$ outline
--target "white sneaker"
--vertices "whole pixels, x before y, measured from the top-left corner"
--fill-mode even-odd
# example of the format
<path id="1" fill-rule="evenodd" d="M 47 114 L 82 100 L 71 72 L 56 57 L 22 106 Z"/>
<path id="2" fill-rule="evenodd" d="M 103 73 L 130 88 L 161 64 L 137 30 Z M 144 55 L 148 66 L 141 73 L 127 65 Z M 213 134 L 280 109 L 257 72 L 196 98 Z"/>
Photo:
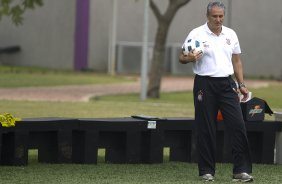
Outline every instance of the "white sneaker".
<path id="1" fill-rule="evenodd" d="M 210 174 L 205 174 L 201 176 L 200 176 L 202 180 L 207 181 L 214 181 L 214 176 Z"/>
<path id="2" fill-rule="evenodd" d="M 234 174 L 233 175 L 232 181 L 239 182 L 251 182 L 253 181 L 253 177 L 247 173 L 246 173 L 242 172 L 244 173 Z"/>

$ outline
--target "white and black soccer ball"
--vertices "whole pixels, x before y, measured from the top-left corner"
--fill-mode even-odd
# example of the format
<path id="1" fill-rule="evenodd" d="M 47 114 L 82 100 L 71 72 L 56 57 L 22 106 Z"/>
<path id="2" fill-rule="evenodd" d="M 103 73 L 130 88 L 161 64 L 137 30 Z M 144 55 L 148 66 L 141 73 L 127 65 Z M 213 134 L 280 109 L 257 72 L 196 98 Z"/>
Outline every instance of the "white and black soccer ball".
<path id="1" fill-rule="evenodd" d="M 198 51 L 202 52 L 203 55 L 204 53 L 204 48 L 203 43 L 197 40 L 193 39 L 190 39 L 182 45 L 182 51 L 184 55 L 188 55 L 188 53 L 194 49 L 194 52 L 198 52 Z"/>

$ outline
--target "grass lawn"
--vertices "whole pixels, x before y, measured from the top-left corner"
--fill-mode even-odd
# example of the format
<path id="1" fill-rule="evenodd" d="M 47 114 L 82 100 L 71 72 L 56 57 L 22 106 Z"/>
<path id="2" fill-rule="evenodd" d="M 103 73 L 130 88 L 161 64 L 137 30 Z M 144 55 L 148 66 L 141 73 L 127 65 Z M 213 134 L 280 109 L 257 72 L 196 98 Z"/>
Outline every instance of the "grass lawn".
<path id="1" fill-rule="evenodd" d="M 24 167 L 6 166 L 0 166 L 0 184 L 21 183 L 26 184 L 35 183 L 58 184 L 56 183 L 76 184 L 81 183 L 118 184 L 165 183 L 163 184 L 204 183 L 198 179 L 197 165 L 193 163 L 172 162 L 168 161 L 168 151 L 164 150 L 164 163 L 160 164 L 112 164 L 104 162 L 104 154 L 103 150 L 99 150 L 99 161 L 97 165 L 64 164 L 46 164 L 37 162 L 37 154 L 34 150 L 29 153 L 29 165 Z M 94 98 L 89 102 L 42 102 L 20 101 L 0 100 L 0 113 L 8 112 L 17 117 L 23 118 L 34 117 L 66 117 L 85 118 L 89 117 L 93 118 L 98 117 L 127 117 L 132 115 L 141 114 L 163 117 L 192 117 L 194 113 L 193 106 L 192 92 L 179 92 L 175 93 L 165 93 L 161 94 L 161 98 L 156 100 L 150 99 L 140 102 L 138 94 L 133 94 L 98 97 Z M 135 79 L 120 77 L 113 77 L 99 74 L 63 72 L 39 70 L 0 68 L 0 87 L 39 86 L 44 86 L 80 84 L 91 84 L 106 83 L 129 82 Z M 254 164 L 253 169 L 253 175 L 255 179 L 255 183 L 282 183 L 281 173 L 282 169 L 282 165 L 270 165 Z M 282 111 L 282 100 L 281 96 L 282 84 L 271 86 L 266 88 L 250 89 L 256 97 L 265 99 L 273 110 Z M 232 164 L 227 164 L 217 163 L 216 183 L 231 183 L 231 178 Z M 267 119 L 273 119 L 273 116 L 266 116 Z"/>
<path id="2" fill-rule="evenodd" d="M 103 162 L 103 153 L 100 153 L 99 160 L 100 160 L 97 165 L 65 164 L 52 164 L 36 163 L 36 155 L 31 153 L 29 163 L 27 167 L 1 166 L 0 171 L 1 184 L 19 183 L 26 184 L 34 183 L 47 184 L 56 184 L 60 183 L 65 184 L 79 184 L 77 183 L 86 184 L 90 183 L 109 184 L 158 184 L 160 183 L 165 184 L 204 183 L 199 180 L 196 163 L 169 162 L 167 153 L 165 153 L 165 161 L 161 164 L 112 164 Z M 282 181 L 281 175 L 282 165 L 271 165 L 253 164 L 253 175 L 255 179 L 255 183 L 259 183 L 263 184 L 267 183 L 272 184 L 280 184 Z M 231 178 L 232 164 L 226 164 L 218 163 L 217 166 L 216 179 L 215 183 L 232 183 Z"/>
<path id="3" fill-rule="evenodd" d="M 172 93 L 162 93 L 160 99 L 149 99 L 145 101 L 139 101 L 139 94 L 134 94 L 120 95 L 96 97 L 87 103 L 83 102 L 45 102 L 23 101 L 0 100 L 0 113 L 8 112 L 18 117 L 24 118 L 39 117 L 62 117 L 85 118 L 122 117 L 127 117 L 133 115 L 138 115 L 142 114 L 151 116 L 166 117 L 194 117 L 194 110 L 192 92 L 176 92 Z M 277 111 L 282 112 L 282 98 L 279 97 L 282 86 L 271 86 L 267 95 L 267 89 L 256 89 L 252 90 L 257 96 L 266 100 L 273 111 Z M 274 116 L 265 115 L 266 120 L 274 120 Z"/>
<path id="4" fill-rule="evenodd" d="M 52 70 L 48 69 L 25 67 L 27 68 L 21 67 L 17 67 L 1 66 L 0 64 L 0 88 L 28 87 L 47 86 L 71 85 L 84 85 L 89 84 L 93 85 L 98 84 L 105 84 L 120 83 L 131 82 L 136 81 L 136 77 L 112 76 L 91 72 L 82 72 L 64 71 Z"/>

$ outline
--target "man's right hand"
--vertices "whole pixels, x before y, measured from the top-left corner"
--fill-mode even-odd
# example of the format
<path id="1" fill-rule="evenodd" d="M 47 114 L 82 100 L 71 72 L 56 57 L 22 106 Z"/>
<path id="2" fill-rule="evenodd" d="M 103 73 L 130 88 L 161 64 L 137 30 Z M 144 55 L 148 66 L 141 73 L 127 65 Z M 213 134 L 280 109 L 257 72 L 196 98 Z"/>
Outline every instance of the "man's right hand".
<path id="1" fill-rule="evenodd" d="M 193 50 L 189 52 L 188 55 L 184 55 L 183 52 L 180 52 L 179 57 L 179 62 L 183 64 L 185 64 L 191 62 L 195 62 L 199 60 L 203 55 L 202 52 L 198 51 L 199 52 L 196 52 Z"/>

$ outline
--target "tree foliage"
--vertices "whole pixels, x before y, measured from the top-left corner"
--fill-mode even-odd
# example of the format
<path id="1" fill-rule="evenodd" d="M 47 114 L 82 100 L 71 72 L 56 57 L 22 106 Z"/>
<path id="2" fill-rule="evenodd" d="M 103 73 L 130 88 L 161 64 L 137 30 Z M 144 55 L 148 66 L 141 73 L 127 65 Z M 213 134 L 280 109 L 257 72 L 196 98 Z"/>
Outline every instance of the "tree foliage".
<path id="1" fill-rule="evenodd" d="M 11 17 L 12 21 L 17 25 L 18 25 L 22 24 L 23 20 L 23 15 L 25 11 L 29 9 L 33 9 L 38 6 L 42 6 L 43 4 L 43 0 L 0 0 L 0 20 L 5 16 Z"/>

